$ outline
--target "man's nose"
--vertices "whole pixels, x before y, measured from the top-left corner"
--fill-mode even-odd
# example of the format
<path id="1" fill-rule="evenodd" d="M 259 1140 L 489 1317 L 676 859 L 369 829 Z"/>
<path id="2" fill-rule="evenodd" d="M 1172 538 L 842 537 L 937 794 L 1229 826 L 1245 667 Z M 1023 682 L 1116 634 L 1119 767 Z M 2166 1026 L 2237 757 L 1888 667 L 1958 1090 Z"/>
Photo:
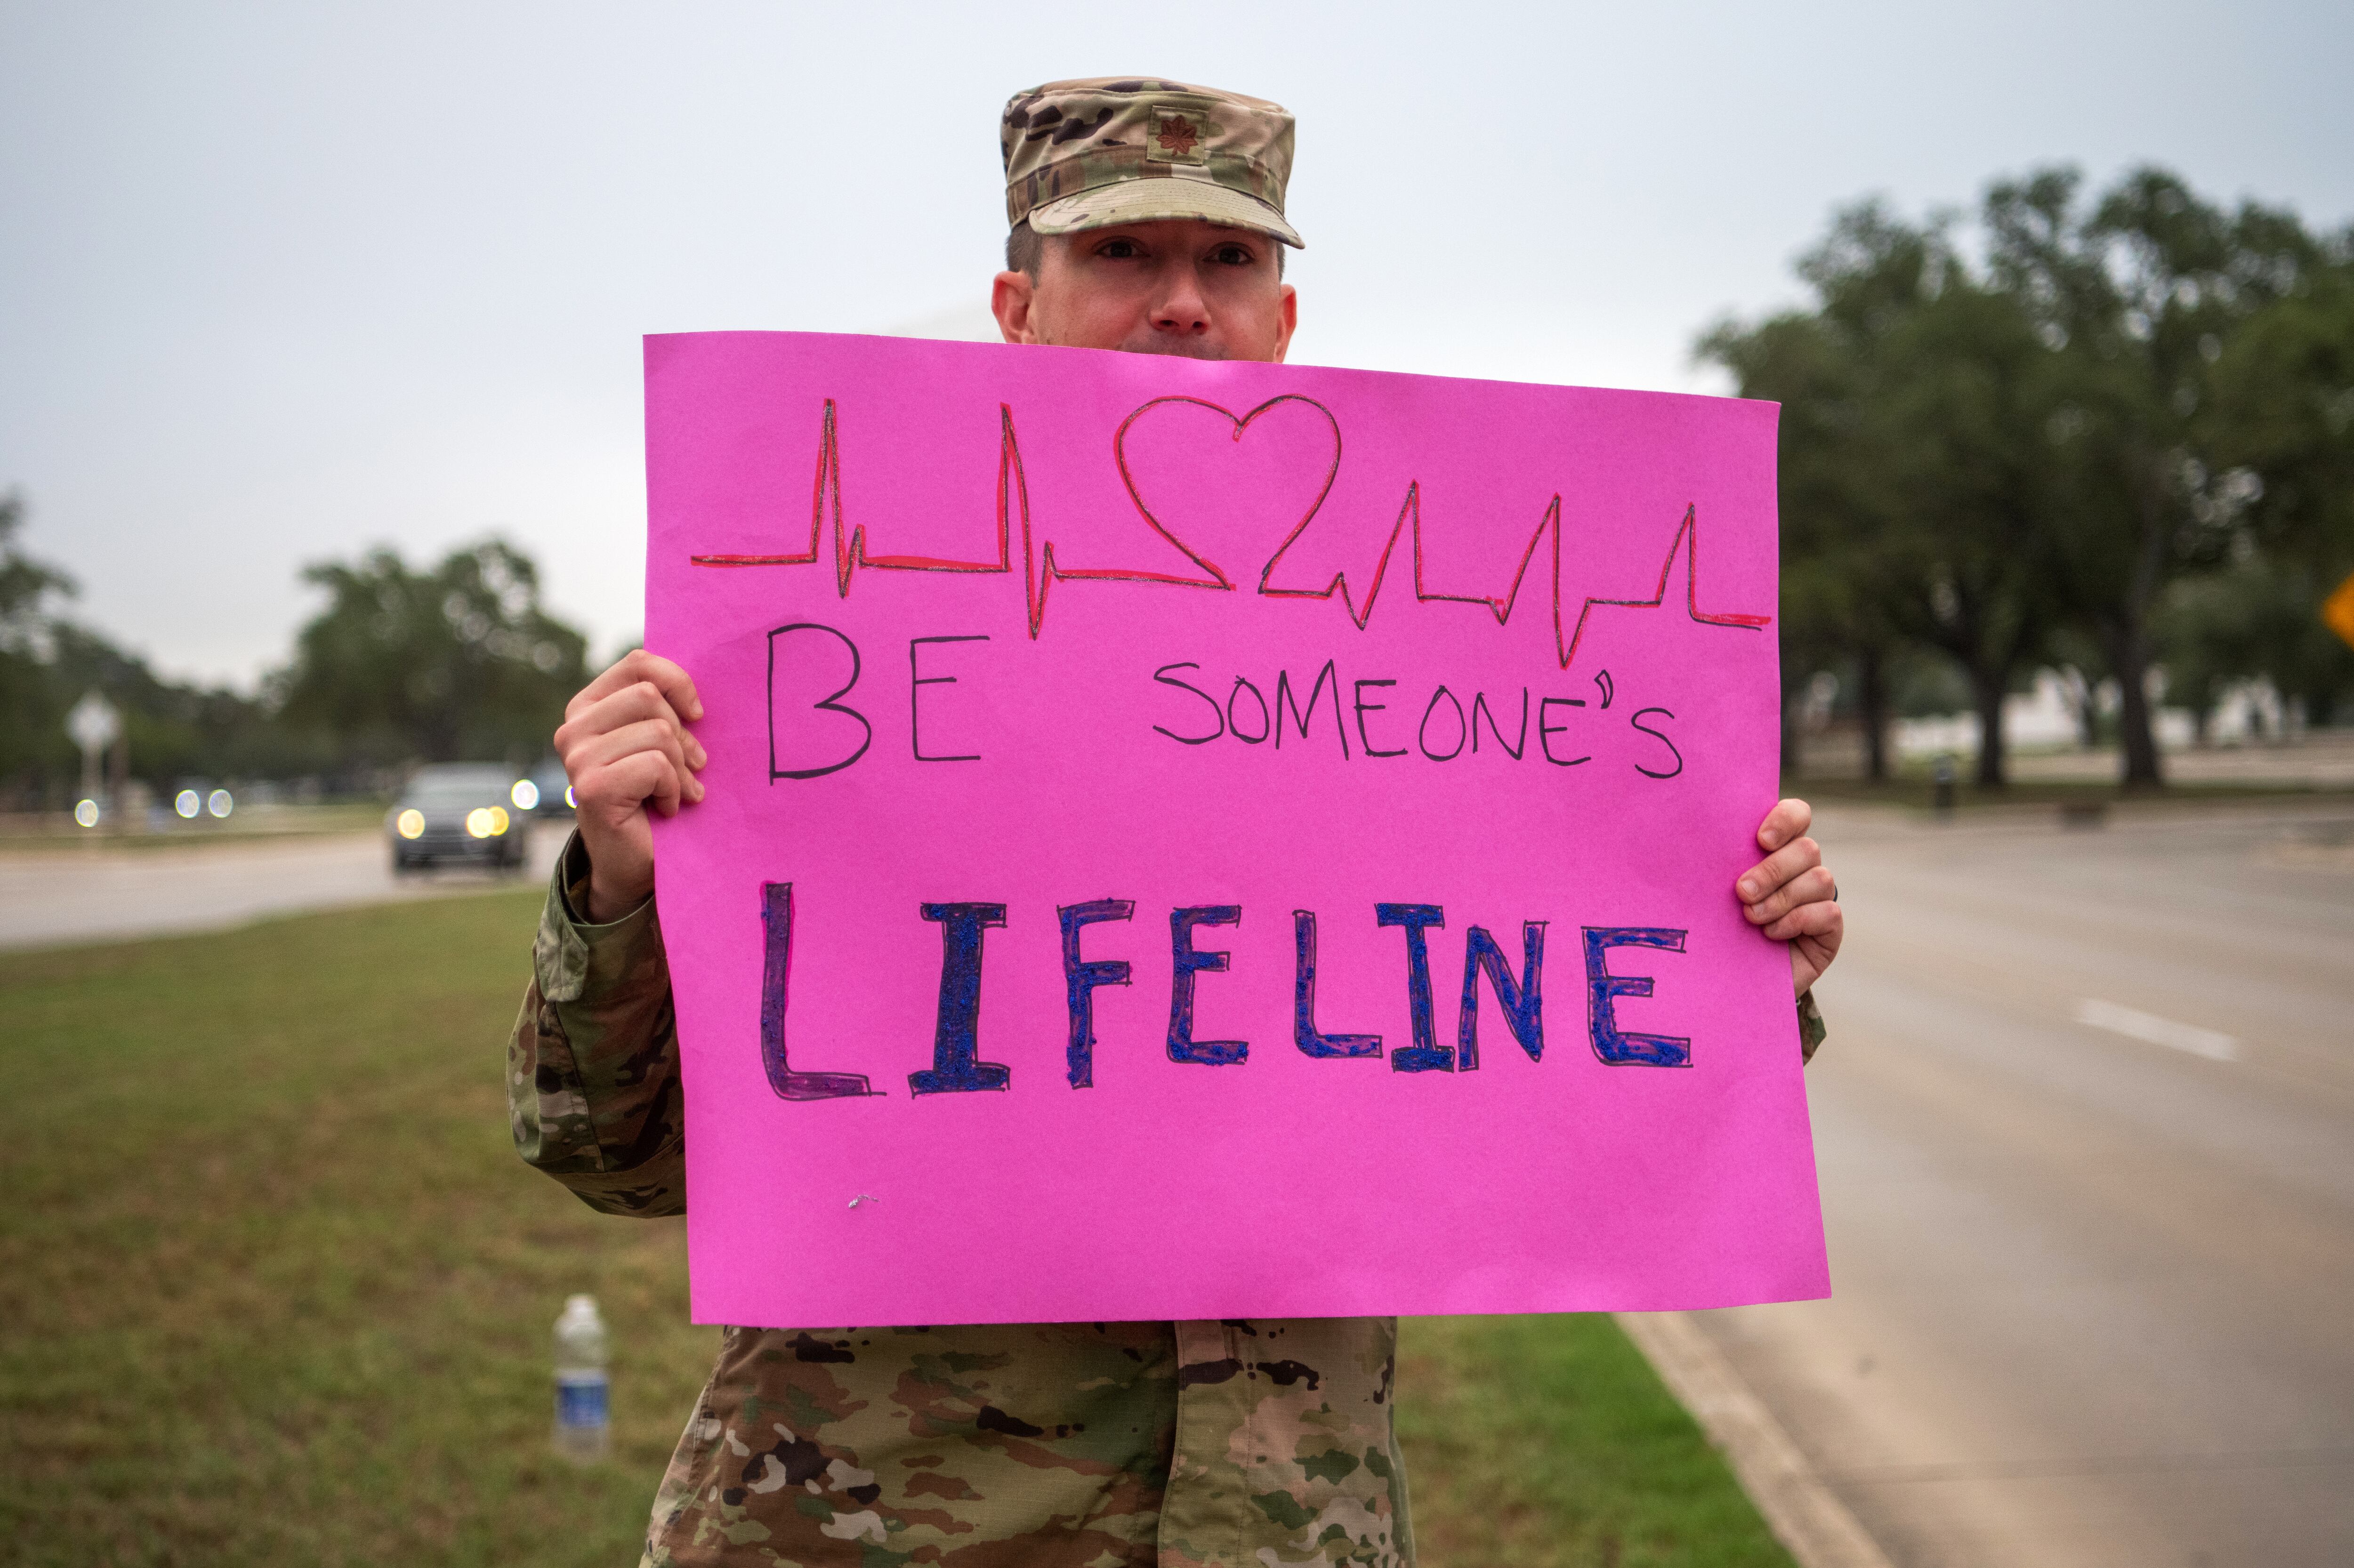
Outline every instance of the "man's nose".
<path id="1" fill-rule="evenodd" d="M 1196 269 L 1189 260 L 1162 270 L 1161 295 L 1150 316 L 1155 330 L 1187 335 L 1205 334 L 1210 328 L 1210 315 Z"/>

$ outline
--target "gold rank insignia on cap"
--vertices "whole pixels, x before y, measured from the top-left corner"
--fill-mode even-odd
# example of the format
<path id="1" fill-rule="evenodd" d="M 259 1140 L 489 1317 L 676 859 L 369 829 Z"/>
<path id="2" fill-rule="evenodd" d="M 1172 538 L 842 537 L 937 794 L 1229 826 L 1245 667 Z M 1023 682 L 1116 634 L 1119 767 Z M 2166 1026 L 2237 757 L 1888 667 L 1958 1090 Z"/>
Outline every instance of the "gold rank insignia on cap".
<path id="1" fill-rule="evenodd" d="M 1272 101 L 1162 79 L 1101 78 L 1052 82 L 1013 96 L 1005 108 L 1001 127 L 1009 224 L 1027 222 L 1040 234 L 1060 234 L 1124 223 L 1190 218 L 1263 232 L 1296 248 L 1304 243 L 1284 216 L 1285 193 L 1293 156 L 1294 122 L 1289 112 Z"/>

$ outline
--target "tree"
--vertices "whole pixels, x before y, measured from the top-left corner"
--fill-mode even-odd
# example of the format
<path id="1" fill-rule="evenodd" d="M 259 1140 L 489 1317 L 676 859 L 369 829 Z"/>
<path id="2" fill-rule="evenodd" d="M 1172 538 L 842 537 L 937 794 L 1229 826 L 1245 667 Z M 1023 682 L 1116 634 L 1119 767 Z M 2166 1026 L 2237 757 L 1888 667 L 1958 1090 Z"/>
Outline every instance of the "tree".
<path id="1" fill-rule="evenodd" d="M 493 539 L 455 550 L 429 571 L 413 572 L 391 547 L 377 547 L 356 564 L 322 563 L 305 569 L 305 579 L 328 590 L 329 606 L 300 630 L 293 665 L 282 679 L 284 717 L 331 732 L 352 756 L 380 763 L 493 757 L 522 764 L 546 748 L 567 697 L 586 681 L 584 636 L 541 608 L 537 568 L 529 557 L 505 542 Z"/>
<path id="2" fill-rule="evenodd" d="M 53 592 L 69 596 L 78 590 L 70 578 L 60 570 L 24 556 L 16 539 L 27 512 L 20 491 L 0 494 L 0 647 L 21 649 L 28 643 L 41 619 L 45 599 Z"/>
<path id="3" fill-rule="evenodd" d="M 71 595 L 76 586 L 62 571 L 24 555 L 16 543 L 27 512 L 21 494 L 13 491 L 0 496 L 0 783 L 37 792 L 39 775 L 70 761 L 73 751 L 62 727 L 69 698 L 61 695 L 48 666 L 52 644 L 47 603 L 51 595 Z"/>
<path id="4" fill-rule="evenodd" d="M 1731 371 L 1741 395 L 1781 403 L 1779 471 L 1782 536 L 1781 639 L 1786 758 L 1795 756 L 1788 724 L 1797 685 L 1827 664 L 1852 670 L 1868 776 L 1886 778 L 1888 713 L 1886 670 L 1903 635 L 1883 612 L 1891 523 L 1884 487 L 1875 482 L 1881 453 L 1862 434 L 1872 369 L 1872 340 L 1892 313 L 1907 306 L 1923 263 L 1921 237 L 1891 224 L 1876 206 L 1867 204 L 1841 216 L 1830 239 L 1799 269 L 1826 299 L 1822 311 L 1786 313 L 1750 326 L 1727 320 L 1701 339 L 1696 353 Z M 1834 295 L 1850 305 L 1842 313 L 1829 308 Z"/>
<path id="5" fill-rule="evenodd" d="M 2183 577 L 2170 585 L 2152 621 L 2153 634 L 2166 670 L 2168 697 L 2191 712 L 2200 743 L 2204 745 L 2212 713 L 2233 684 L 2266 676 L 2281 686 L 2281 633 L 2309 630 L 2335 641 L 2311 611 L 2311 598 L 2300 575 L 2284 572 L 2278 562 L 2250 548 L 2226 568 Z"/>
<path id="6" fill-rule="evenodd" d="M 2313 609 L 2354 567 L 2354 232 L 2317 241 L 2287 213 L 2248 203 L 2231 212 L 2200 201 L 2173 175 L 2143 168 L 2088 204 L 2074 170 L 2049 169 L 1991 186 L 1981 208 L 1986 260 L 1974 267 L 1940 220 L 1909 225 L 1870 203 L 1844 211 L 1799 270 L 1817 295 L 1814 309 L 1714 330 L 1700 351 L 1732 368 L 1744 394 L 1781 401 L 1786 651 L 1795 659 L 1844 662 L 1855 670 L 1869 736 L 1884 723 L 1886 671 L 1908 644 L 1941 650 L 1966 673 L 1981 726 L 1980 783 L 2003 779 L 2001 706 L 2032 660 L 2062 655 L 2080 673 L 2081 697 L 2102 677 L 2116 682 L 2125 783 L 2160 784 L 2153 708 L 2160 654 L 2175 667 L 2182 691 L 2205 705 L 2224 682 L 2264 674 L 2325 718 L 2354 690 L 2354 657 L 2318 626 Z"/>
<path id="7" fill-rule="evenodd" d="M 1836 649 L 1853 663 L 1872 776 L 1884 776 L 1891 666 L 1909 641 L 1937 647 L 1963 666 L 1983 726 L 1978 777 L 1989 785 L 2004 779 L 2000 705 L 2048 626 L 2036 535 L 2039 490 L 2031 441 L 2046 392 L 2033 326 L 2008 300 L 1973 277 L 1939 223 L 1908 226 L 1870 202 L 1838 214 L 1828 239 L 1798 269 L 1818 293 L 1818 308 L 1746 327 L 1728 323 L 1703 339 L 1700 352 L 1733 369 L 1743 395 L 1780 400 L 1786 646 Z"/>
<path id="8" fill-rule="evenodd" d="M 2011 300 L 1971 276 L 1955 257 L 1935 295 L 1925 300 L 1884 345 L 1888 361 L 1870 429 L 1873 440 L 1900 457 L 1890 480 L 1903 519 L 1901 549 L 1909 567 L 1896 581 L 1892 613 L 1915 639 L 1953 657 L 1968 680 L 1980 735 L 1975 779 L 1981 787 L 2001 787 L 2009 776 L 2002 707 L 2052 630 L 2053 606 L 2048 585 L 2048 486 L 2033 450 L 2051 397 L 2040 342 Z"/>
<path id="9" fill-rule="evenodd" d="M 13 542 L 26 514 L 20 496 L 0 497 L 0 793 L 18 806 L 62 805 L 78 779 L 79 758 L 64 729 L 65 714 L 85 693 L 101 693 L 122 716 L 124 759 L 130 770 L 162 791 L 190 774 L 216 779 L 272 777 L 318 770 L 332 758 L 274 722 L 261 703 L 225 688 L 207 689 L 163 679 L 141 658 L 92 630 L 51 612 L 49 598 L 74 591 L 64 573 L 24 556 Z"/>
<path id="10" fill-rule="evenodd" d="M 2354 691 L 2354 652 L 2318 621 L 2320 600 L 2354 572 L 2354 228 L 2321 241 L 2318 258 L 2283 282 L 2278 293 L 2253 313 L 2214 357 L 2214 461 L 2224 471 L 2253 476 L 2254 489 L 2237 516 L 2242 528 L 2231 544 L 2239 571 L 2260 574 L 2264 588 L 2249 589 L 2244 624 L 2208 622 L 2231 640 L 2234 676 L 2264 674 L 2318 722 L 2330 722 Z"/>
<path id="11" fill-rule="evenodd" d="M 2248 318 L 2292 290 L 2320 255 L 2293 217 L 2249 204 L 2232 216 L 2197 199 L 2177 177 L 2155 168 L 2133 172 L 2090 208 L 2078 203 L 2079 175 L 2055 168 L 1993 186 L 1984 206 L 1992 279 L 2033 324 L 2049 354 L 2054 394 L 2042 461 L 2052 491 L 2044 530 L 2052 584 L 2069 614 L 2096 638 L 2119 688 L 2124 783 L 2154 787 L 2162 781 L 2153 721 L 2154 619 L 2170 584 L 2184 573 L 2220 565 L 2262 483 L 2251 471 L 2219 461 L 2219 436 L 2227 418 L 2218 400 L 2214 369 Z"/>

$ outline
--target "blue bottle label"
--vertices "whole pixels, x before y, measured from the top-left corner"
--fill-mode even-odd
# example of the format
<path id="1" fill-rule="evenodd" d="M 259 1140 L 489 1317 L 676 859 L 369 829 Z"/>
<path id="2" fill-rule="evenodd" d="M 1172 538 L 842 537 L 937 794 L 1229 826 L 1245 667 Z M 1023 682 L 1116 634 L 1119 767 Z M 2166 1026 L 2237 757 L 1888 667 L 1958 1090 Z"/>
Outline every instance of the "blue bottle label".
<path id="1" fill-rule="evenodd" d="M 558 1425 L 569 1428 L 598 1428 L 609 1425 L 609 1380 L 604 1372 L 559 1374 L 557 1385 L 557 1418 Z"/>

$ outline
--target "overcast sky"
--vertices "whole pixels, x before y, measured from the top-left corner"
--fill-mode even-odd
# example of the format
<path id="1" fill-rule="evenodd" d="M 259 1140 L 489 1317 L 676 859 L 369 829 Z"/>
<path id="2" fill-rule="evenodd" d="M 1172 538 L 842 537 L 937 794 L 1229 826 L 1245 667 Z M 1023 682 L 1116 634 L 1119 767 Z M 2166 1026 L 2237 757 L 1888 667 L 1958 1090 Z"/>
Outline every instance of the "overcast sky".
<path id="1" fill-rule="evenodd" d="M 639 334 L 735 327 L 967 334 L 981 325 L 1004 226 L 994 122 L 1010 92 L 1051 78 L 1118 73 L 1165 75 L 1280 100 L 1301 120 L 1289 212 L 1310 243 L 1290 271 L 1302 294 L 1295 361 L 1594 385 L 1719 390 L 1689 359 L 1701 328 L 1796 300 L 1788 268 L 1839 204 L 1879 193 L 1909 210 L 1972 202 L 1990 176 L 2066 160 L 2100 180 L 2144 160 L 2173 166 L 2211 197 L 2282 202 L 2330 228 L 2354 217 L 2354 8 L 2338 0 L 1942 5 L 786 5 L 51 4 L 0 0 L 0 482 L 29 499 L 28 548 L 81 579 L 79 613 L 176 673 L 247 683 L 283 656 L 314 600 L 299 567 L 390 541 L 416 560 L 496 530 L 539 556 L 555 609 L 586 625 L 599 656 L 642 624 Z"/>

